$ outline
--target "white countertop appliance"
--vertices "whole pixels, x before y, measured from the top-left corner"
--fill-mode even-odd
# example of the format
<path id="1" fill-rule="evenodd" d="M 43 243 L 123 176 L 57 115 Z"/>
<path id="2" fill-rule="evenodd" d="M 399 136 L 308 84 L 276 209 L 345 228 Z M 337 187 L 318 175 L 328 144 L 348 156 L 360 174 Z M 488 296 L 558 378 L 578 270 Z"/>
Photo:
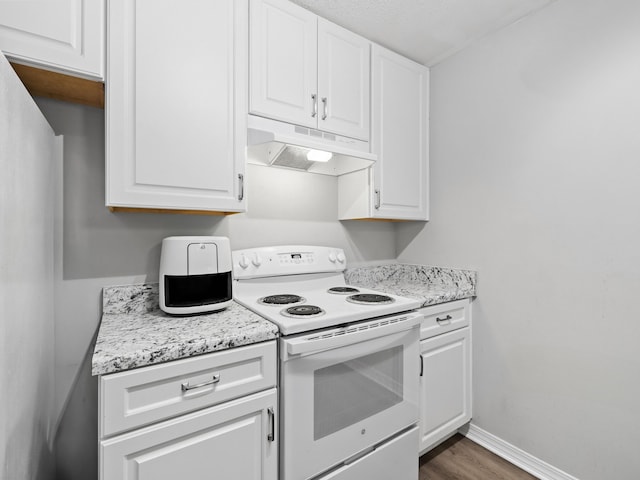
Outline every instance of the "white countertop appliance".
<path id="1" fill-rule="evenodd" d="M 418 438 L 419 326 L 422 315 L 415 310 L 420 306 L 420 301 L 347 285 L 343 273 L 346 267 L 345 253 L 339 248 L 315 246 L 278 246 L 233 251 L 234 297 L 237 302 L 276 324 L 280 330 L 280 444 L 281 448 L 280 479 L 353 480 L 357 479 L 384 480 L 391 478 L 418 479 Z"/>
<path id="2" fill-rule="evenodd" d="M 175 315 L 189 315 L 220 310 L 229 306 L 232 301 L 232 272 L 230 243 L 228 238 L 212 236 L 176 236 L 165 238 L 162 243 L 159 277 L 160 308 L 167 313 Z"/>

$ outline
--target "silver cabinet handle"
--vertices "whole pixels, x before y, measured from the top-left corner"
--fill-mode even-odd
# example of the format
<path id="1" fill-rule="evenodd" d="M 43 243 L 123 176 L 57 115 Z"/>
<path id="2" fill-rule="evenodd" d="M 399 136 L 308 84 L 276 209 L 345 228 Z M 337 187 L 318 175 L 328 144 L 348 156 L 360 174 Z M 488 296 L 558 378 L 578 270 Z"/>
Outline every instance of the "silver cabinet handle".
<path id="1" fill-rule="evenodd" d="M 272 442 L 275 441 L 275 413 L 273 407 L 268 407 L 267 412 L 269 419 L 269 432 L 267 436 L 267 440 Z"/>
<path id="2" fill-rule="evenodd" d="M 241 201 L 243 200 L 244 196 L 244 175 L 241 173 L 238 174 L 239 184 L 239 189 L 238 200 Z"/>
<path id="3" fill-rule="evenodd" d="M 314 119 L 317 115 L 318 111 L 317 94 L 313 94 L 311 95 L 312 101 L 312 113 L 311 115 Z"/>
<path id="4" fill-rule="evenodd" d="M 380 191 L 379 189 L 375 189 L 374 194 L 375 192 L 375 206 L 374 204 L 375 209 L 380 209 Z"/>
<path id="5" fill-rule="evenodd" d="M 183 383 L 182 382 L 181 388 L 183 392 L 215 384 L 219 382 L 220 380 L 220 374 L 214 374 L 212 378 L 212 380 L 204 382 L 194 385 L 190 385 L 189 382 Z"/>
<path id="6" fill-rule="evenodd" d="M 327 97 L 322 97 L 323 109 L 323 111 L 322 120 L 326 120 L 327 116 Z"/>
<path id="7" fill-rule="evenodd" d="M 450 315 L 445 316 L 447 317 L 442 318 L 436 317 L 436 322 L 440 323 L 439 324 L 443 323 L 450 324 L 452 319 L 452 316 Z"/>

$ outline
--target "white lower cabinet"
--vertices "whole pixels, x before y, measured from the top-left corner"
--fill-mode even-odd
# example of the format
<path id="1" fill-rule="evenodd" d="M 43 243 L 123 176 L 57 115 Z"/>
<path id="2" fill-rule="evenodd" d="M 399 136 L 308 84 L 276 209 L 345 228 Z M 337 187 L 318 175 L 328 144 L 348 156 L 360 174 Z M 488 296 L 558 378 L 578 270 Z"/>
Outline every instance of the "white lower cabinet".
<path id="1" fill-rule="evenodd" d="M 471 349 L 470 300 L 463 300 L 455 302 L 424 308 L 425 320 L 428 326 L 422 329 L 421 352 L 420 403 L 420 440 L 419 448 L 420 456 L 452 435 L 463 425 L 471 419 Z M 436 331 L 439 326 L 443 331 Z"/>
<path id="2" fill-rule="evenodd" d="M 101 480 L 172 480 L 183 478 L 191 480 L 213 478 L 217 480 L 277 480 L 277 442 L 268 440 L 273 424 L 277 403 L 277 392 L 274 388 L 269 390 L 142 429 L 100 442 Z"/>
<path id="3" fill-rule="evenodd" d="M 278 398 L 276 386 L 276 343 L 272 341 L 100 377 L 100 403 L 99 480 L 173 480 L 177 478 L 229 480 L 278 480 Z"/>

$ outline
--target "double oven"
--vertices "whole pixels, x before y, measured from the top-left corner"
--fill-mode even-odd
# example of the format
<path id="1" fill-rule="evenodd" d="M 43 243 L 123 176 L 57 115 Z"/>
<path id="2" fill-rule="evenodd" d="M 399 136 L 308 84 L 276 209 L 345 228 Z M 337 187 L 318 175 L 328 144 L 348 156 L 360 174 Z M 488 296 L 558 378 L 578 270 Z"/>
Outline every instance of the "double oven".
<path id="1" fill-rule="evenodd" d="M 279 342 L 280 436 L 280 480 L 356 480 L 418 479 L 418 431 L 419 325 L 422 315 L 414 310 L 420 305 L 418 301 L 345 284 L 344 274 L 346 260 L 342 249 L 313 246 L 279 246 L 233 251 L 234 297 L 241 304 L 278 325 L 281 335 Z"/>

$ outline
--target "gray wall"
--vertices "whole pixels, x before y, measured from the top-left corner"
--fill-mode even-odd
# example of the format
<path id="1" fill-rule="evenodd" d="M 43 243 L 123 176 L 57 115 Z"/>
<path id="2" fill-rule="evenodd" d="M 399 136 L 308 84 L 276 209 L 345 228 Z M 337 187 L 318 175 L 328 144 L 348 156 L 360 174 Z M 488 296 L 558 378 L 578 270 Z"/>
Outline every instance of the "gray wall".
<path id="1" fill-rule="evenodd" d="M 432 219 L 427 226 L 405 225 L 398 227 L 398 260 L 479 269 L 479 297 L 474 303 L 474 424 L 582 480 L 636 480 L 640 472 L 638 399 L 640 395 L 640 324 L 637 306 L 640 276 L 640 2 L 635 0 L 563 0 L 486 39 L 432 69 L 431 126 Z"/>
<path id="2" fill-rule="evenodd" d="M 101 314 L 101 290 L 102 286 L 157 281 L 161 239 L 171 235 L 225 235 L 230 237 L 233 248 L 280 244 L 315 244 L 343 247 L 350 263 L 394 260 L 395 256 L 395 231 L 392 225 L 375 222 L 337 222 L 337 178 L 249 165 L 247 172 L 247 190 L 250 213 L 219 217 L 155 214 L 110 213 L 104 205 L 104 123 L 102 110 L 38 98 L 38 104 L 56 132 L 65 135 L 62 196 L 58 205 L 60 234 L 56 256 L 57 273 L 56 296 L 55 368 L 56 392 L 55 405 L 59 420 L 56 442 L 58 480 L 93 479 L 97 473 L 97 382 L 90 374 L 90 357 Z"/>
<path id="3" fill-rule="evenodd" d="M 62 158 L 61 140 L 54 137 L 53 132 L 1 52 L 0 55 L 0 480 L 52 480 L 54 416 L 51 399 L 54 391 L 53 367 L 54 351 L 51 340 L 54 332 L 53 305 L 54 264 L 53 259 L 54 240 L 53 201 L 55 194 L 55 171 Z"/>

